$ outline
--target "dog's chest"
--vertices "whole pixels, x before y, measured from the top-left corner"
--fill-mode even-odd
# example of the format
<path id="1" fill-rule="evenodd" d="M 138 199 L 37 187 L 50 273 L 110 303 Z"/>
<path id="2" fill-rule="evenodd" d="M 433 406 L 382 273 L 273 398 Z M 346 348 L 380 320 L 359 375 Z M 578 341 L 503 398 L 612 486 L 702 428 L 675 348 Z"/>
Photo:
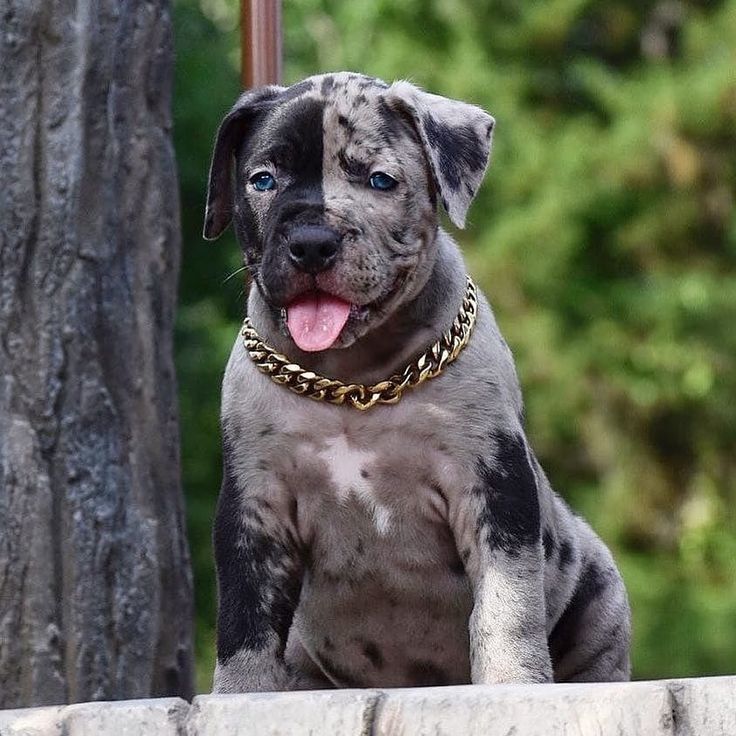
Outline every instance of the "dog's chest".
<path id="1" fill-rule="evenodd" d="M 318 461 L 324 463 L 327 482 L 324 489 L 324 497 L 315 499 L 317 505 L 325 512 L 325 506 L 359 510 L 359 515 L 370 521 L 374 533 L 380 536 L 389 534 L 394 521 L 395 511 L 390 498 L 385 498 L 376 484 L 375 467 L 378 460 L 378 452 L 376 448 L 352 446 L 345 433 L 325 438 L 325 439 L 313 448 L 314 456 Z"/>
<path id="2" fill-rule="evenodd" d="M 414 681 L 406 669 L 411 662 L 433 663 L 431 684 L 467 681 L 467 618 L 471 606 L 469 586 L 448 521 L 445 488 L 449 474 L 454 476 L 452 452 L 441 412 L 385 412 L 383 420 L 348 416 L 333 424 L 314 424 L 310 433 L 299 431 L 291 436 L 290 471 L 284 478 L 297 500 L 298 531 L 307 551 L 307 566 L 299 609 L 295 620 L 302 645 L 326 672 L 338 660 L 363 684 L 385 680 L 399 686 Z M 380 652 L 381 668 L 364 653 Z"/>
<path id="3" fill-rule="evenodd" d="M 287 432 L 283 441 L 285 451 L 276 461 L 276 472 L 296 500 L 299 536 L 307 547 L 320 547 L 322 553 L 343 556 L 349 539 L 389 550 L 401 538 L 408 552 L 417 534 L 423 538 L 424 555 L 432 555 L 433 547 L 427 544 L 429 531 L 441 547 L 446 541 L 447 511 L 443 486 L 453 461 L 451 449 L 442 428 L 441 409 L 396 412 L 392 407 L 369 418 L 342 410 L 329 420 L 300 423 Z"/>

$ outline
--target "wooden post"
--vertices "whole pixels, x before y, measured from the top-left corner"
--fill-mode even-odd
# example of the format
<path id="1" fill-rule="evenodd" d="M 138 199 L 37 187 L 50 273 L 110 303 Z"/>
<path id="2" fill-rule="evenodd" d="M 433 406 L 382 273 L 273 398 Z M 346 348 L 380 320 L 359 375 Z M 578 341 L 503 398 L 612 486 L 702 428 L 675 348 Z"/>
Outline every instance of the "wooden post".
<path id="1" fill-rule="evenodd" d="M 281 82 L 282 64 L 281 0 L 241 0 L 241 76 L 242 84 L 245 89 L 268 84 L 277 84 Z"/>

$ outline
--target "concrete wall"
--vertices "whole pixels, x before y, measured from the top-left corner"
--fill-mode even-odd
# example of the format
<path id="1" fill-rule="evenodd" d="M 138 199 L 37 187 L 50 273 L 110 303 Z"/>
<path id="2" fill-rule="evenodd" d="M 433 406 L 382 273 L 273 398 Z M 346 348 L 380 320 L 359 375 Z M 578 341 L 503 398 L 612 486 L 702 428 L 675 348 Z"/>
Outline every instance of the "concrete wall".
<path id="1" fill-rule="evenodd" d="M 482 686 L 381 690 L 348 690 L 196 697 L 191 705 L 177 698 L 99 703 L 0 711 L 0 736 L 97 736 L 104 733 L 119 736 L 235 736 L 318 736 L 323 733 L 350 736 L 453 736 L 463 734 L 493 736 L 736 736 L 736 677 L 709 678 L 589 685 Z"/>

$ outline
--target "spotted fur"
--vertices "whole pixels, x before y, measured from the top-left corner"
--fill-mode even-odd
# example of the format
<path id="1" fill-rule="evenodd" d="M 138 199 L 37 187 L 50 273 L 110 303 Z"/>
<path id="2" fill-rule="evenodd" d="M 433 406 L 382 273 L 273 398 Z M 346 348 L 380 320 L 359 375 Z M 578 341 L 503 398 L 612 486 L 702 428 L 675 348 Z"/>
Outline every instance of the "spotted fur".
<path id="1" fill-rule="evenodd" d="M 224 473 L 214 535 L 219 587 L 217 691 L 627 679 L 629 675 L 629 609 L 621 578 L 606 547 L 553 491 L 524 434 L 521 396 L 511 356 L 485 299 L 481 295 L 476 329 L 467 348 L 442 375 L 405 394 L 400 403 L 363 413 L 306 400 L 274 384 L 258 372 L 237 340 L 224 375 L 222 410 Z M 256 329 L 276 348 L 309 369 L 348 381 L 375 382 L 398 370 L 452 324 L 464 293 L 465 267 L 456 244 L 438 225 L 438 204 L 461 225 L 489 160 L 493 119 L 477 107 L 431 95 L 403 81 L 389 85 L 362 75 L 343 73 L 314 77 L 288 88 L 273 87 L 245 94 L 220 126 L 213 156 L 204 234 L 215 238 L 232 219 L 254 282 L 247 309 Z M 303 290 L 316 287 L 333 292 L 355 305 L 337 345 L 320 353 L 299 352 L 281 322 L 281 308 Z M 340 249 L 334 266 L 314 277 L 293 269 L 285 250 L 295 227 L 318 224 L 339 235 Z M 400 183 L 390 192 L 371 190 L 367 180 L 374 170 L 386 171 Z M 260 169 L 274 175 L 276 190 L 258 193 L 248 181 Z"/>

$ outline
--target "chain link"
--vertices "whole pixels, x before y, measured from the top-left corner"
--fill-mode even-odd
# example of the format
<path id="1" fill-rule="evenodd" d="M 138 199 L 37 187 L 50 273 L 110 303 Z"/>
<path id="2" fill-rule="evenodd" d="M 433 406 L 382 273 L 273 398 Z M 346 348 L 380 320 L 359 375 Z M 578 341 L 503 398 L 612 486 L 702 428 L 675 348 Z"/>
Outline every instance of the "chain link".
<path id="1" fill-rule="evenodd" d="M 336 405 L 346 405 L 362 411 L 367 410 L 378 404 L 396 404 L 406 389 L 416 387 L 425 381 L 438 375 L 456 359 L 468 342 L 476 321 L 477 309 L 477 292 L 475 284 L 468 275 L 466 291 L 461 309 L 450 328 L 431 346 L 400 373 L 373 385 L 348 384 L 305 370 L 263 342 L 246 316 L 241 333 L 246 350 L 258 369 L 276 383 L 284 386 L 295 393 L 303 395 L 317 401 L 323 401 Z"/>

